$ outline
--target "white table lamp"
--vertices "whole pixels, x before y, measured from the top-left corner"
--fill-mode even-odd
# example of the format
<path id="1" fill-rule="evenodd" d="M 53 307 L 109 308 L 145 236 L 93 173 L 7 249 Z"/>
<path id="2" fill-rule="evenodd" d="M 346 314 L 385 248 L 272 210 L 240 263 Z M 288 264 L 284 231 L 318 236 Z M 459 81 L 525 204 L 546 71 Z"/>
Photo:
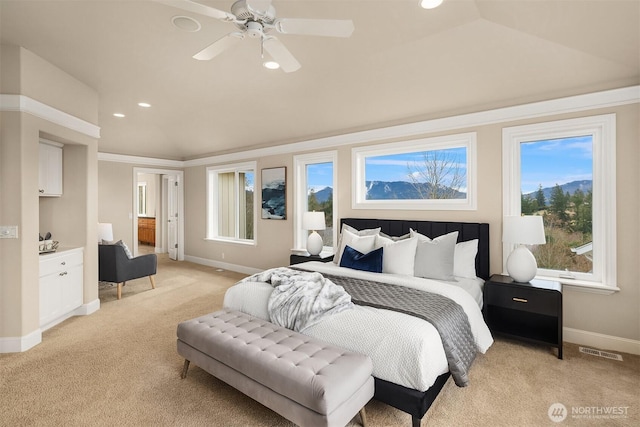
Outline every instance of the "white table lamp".
<path id="1" fill-rule="evenodd" d="M 503 242 L 512 243 L 519 245 L 510 253 L 506 265 L 509 276 L 519 283 L 528 283 L 534 278 L 537 272 L 537 263 L 535 257 L 525 245 L 533 245 L 546 243 L 542 216 L 506 216 L 503 221 Z"/>
<path id="2" fill-rule="evenodd" d="M 307 241 L 307 250 L 310 255 L 319 255 L 323 248 L 323 241 L 321 236 L 317 232 L 317 230 L 324 230 L 326 229 L 324 212 L 304 212 L 302 220 L 302 229 L 313 231 L 309 235 Z"/>
<path id="3" fill-rule="evenodd" d="M 114 240 L 113 237 L 113 228 L 111 223 L 98 223 L 98 243 L 102 243 L 103 240 L 108 241 L 110 242 Z"/>

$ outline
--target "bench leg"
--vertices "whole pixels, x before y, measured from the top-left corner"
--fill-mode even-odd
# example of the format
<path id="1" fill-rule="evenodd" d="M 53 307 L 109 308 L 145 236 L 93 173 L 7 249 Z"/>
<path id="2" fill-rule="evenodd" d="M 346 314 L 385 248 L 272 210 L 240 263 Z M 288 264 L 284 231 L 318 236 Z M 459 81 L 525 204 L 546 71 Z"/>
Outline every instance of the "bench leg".
<path id="1" fill-rule="evenodd" d="M 190 361 L 186 359 L 185 358 L 184 366 L 183 364 L 183 369 L 181 374 L 181 378 L 184 379 L 186 378 L 188 369 L 190 364 Z"/>
<path id="2" fill-rule="evenodd" d="M 359 412 L 359 413 L 361 420 L 361 425 L 364 427 L 368 426 L 367 425 L 365 408 L 364 406 Z"/>
<path id="3" fill-rule="evenodd" d="M 151 283 L 152 289 L 155 289 L 155 282 L 154 275 L 150 275 L 149 278 Z"/>

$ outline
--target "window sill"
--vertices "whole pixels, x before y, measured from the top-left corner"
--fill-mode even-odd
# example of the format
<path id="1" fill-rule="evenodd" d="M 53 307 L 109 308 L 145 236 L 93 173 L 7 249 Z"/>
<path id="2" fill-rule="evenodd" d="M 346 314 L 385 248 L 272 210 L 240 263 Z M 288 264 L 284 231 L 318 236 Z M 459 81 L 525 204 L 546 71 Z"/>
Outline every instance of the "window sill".
<path id="1" fill-rule="evenodd" d="M 256 246 L 256 242 L 253 240 L 238 240 L 234 239 L 216 238 L 205 238 L 202 240 L 209 241 L 228 243 L 236 244 L 250 246 Z"/>
<path id="2" fill-rule="evenodd" d="M 610 295 L 621 290 L 616 286 L 609 286 L 598 283 L 560 277 L 542 276 L 536 276 L 536 279 L 555 281 L 562 283 L 564 287 L 574 291 L 606 295 Z"/>

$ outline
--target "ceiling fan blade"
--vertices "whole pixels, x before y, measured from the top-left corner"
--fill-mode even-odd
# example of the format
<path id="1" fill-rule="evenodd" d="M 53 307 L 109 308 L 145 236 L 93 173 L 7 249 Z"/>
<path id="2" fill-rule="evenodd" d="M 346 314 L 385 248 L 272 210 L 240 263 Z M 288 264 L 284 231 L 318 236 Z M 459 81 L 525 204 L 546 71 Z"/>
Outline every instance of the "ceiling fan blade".
<path id="1" fill-rule="evenodd" d="M 271 0 L 246 0 L 246 4 L 249 9 L 256 12 L 260 14 L 263 14 L 268 11 L 268 10 L 271 5 Z"/>
<path id="2" fill-rule="evenodd" d="M 180 9 L 190 12 L 211 17 L 214 18 L 225 21 L 236 21 L 236 17 L 231 13 L 223 11 L 189 0 L 155 0 L 155 1 Z"/>
<path id="3" fill-rule="evenodd" d="M 352 20 L 335 20 L 313 19 L 293 19 L 283 18 L 276 21 L 275 26 L 278 32 L 285 34 L 316 35 L 317 36 L 344 37 L 350 37 L 354 30 L 354 25 Z"/>
<path id="4" fill-rule="evenodd" d="M 235 45 L 244 38 L 244 34 L 237 32 L 232 32 L 220 39 L 210 45 L 193 56 L 194 59 L 201 60 L 210 60 L 216 56 L 220 54 L 229 48 Z"/>
<path id="5" fill-rule="evenodd" d="M 300 69 L 301 65 L 286 47 L 275 37 L 269 37 L 264 40 L 263 47 L 280 66 L 285 73 L 293 72 Z"/>

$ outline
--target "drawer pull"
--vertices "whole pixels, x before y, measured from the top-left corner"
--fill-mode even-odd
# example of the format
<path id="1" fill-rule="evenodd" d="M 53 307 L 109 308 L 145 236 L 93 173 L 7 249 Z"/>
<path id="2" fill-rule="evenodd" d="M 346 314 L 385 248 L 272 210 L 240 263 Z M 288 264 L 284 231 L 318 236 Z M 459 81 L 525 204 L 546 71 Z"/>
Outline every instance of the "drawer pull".
<path id="1" fill-rule="evenodd" d="M 59 273 L 59 276 L 64 276 L 68 274 L 67 271 L 66 271 Z"/>
<path id="2" fill-rule="evenodd" d="M 512 300 L 516 302 L 525 303 L 529 302 L 528 301 L 528 300 L 523 298 L 513 297 Z"/>
<path id="3" fill-rule="evenodd" d="M 64 261 L 60 263 L 62 264 L 60 265 L 66 265 L 66 262 Z"/>

